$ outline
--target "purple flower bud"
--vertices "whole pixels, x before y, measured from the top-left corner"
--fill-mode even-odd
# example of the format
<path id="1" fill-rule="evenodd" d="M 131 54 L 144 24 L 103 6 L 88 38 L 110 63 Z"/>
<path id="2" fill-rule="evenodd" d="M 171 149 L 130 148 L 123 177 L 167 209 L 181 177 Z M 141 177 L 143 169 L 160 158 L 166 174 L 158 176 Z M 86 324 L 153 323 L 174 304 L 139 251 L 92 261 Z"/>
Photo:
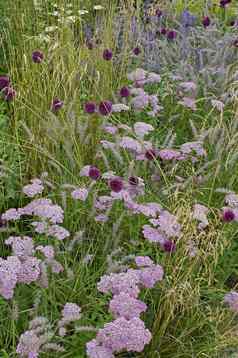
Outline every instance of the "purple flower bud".
<path id="1" fill-rule="evenodd" d="M 221 0 L 220 3 L 220 7 L 225 8 L 226 6 L 227 5 L 232 2 L 230 1 L 232 0 Z"/>
<path id="2" fill-rule="evenodd" d="M 173 30 L 171 30 L 167 32 L 167 39 L 170 40 L 174 40 L 177 36 L 177 32 Z"/>
<path id="3" fill-rule="evenodd" d="M 115 193 L 119 193 L 123 188 L 123 182 L 121 178 L 119 177 L 115 177 L 109 180 L 109 185 L 112 191 L 117 192 Z"/>
<path id="4" fill-rule="evenodd" d="M 86 102 L 84 106 L 84 111 L 89 114 L 92 114 L 96 112 L 96 104 L 93 102 Z"/>
<path id="5" fill-rule="evenodd" d="M 128 178 L 128 181 L 130 185 L 137 186 L 139 183 L 139 181 L 137 177 L 133 176 L 132 176 Z"/>
<path id="6" fill-rule="evenodd" d="M 8 76 L 0 76 L 0 90 L 4 89 L 5 87 L 9 87 L 10 85 L 10 80 Z"/>
<path id="7" fill-rule="evenodd" d="M 3 97 L 5 101 L 12 101 L 15 96 L 16 96 L 16 92 L 13 88 L 9 86 L 10 87 L 5 87 L 2 91 L 2 92 L 4 96 L 5 97 Z"/>
<path id="8" fill-rule="evenodd" d="M 141 49 L 139 47 L 135 47 L 133 50 L 133 54 L 137 56 L 141 53 Z"/>
<path id="9" fill-rule="evenodd" d="M 59 100 L 61 99 L 55 98 L 52 103 L 51 107 L 52 111 L 57 112 L 59 110 L 63 107 L 63 101 Z"/>
<path id="10" fill-rule="evenodd" d="M 148 160 L 152 160 L 156 159 L 156 155 L 157 157 L 156 152 L 154 149 L 150 149 L 146 151 L 145 156 Z"/>
<path id="11" fill-rule="evenodd" d="M 176 244 L 173 241 L 169 240 L 165 240 L 164 244 L 163 242 L 163 247 L 164 251 L 168 252 L 170 253 L 175 252 L 176 248 Z"/>
<path id="12" fill-rule="evenodd" d="M 222 217 L 223 221 L 228 222 L 230 222 L 234 220 L 235 219 L 235 215 L 233 211 L 231 210 L 233 209 L 228 209 L 230 208 L 226 209 L 223 212 L 223 213 Z"/>
<path id="13" fill-rule="evenodd" d="M 36 50 L 34 51 L 33 51 L 32 55 L 32 59 L 34 63 L 41 63 L 43 61 L 44 57 L 43 53 L 41 51 L 37 50 Z"/>
<path id="14" fill-rule="evenodd" d="M 112 59 L 113 54 L 111 50 L 109 49 L 105 49 L 103 52 L 103 56 L 104 60 L 109 61 Z"/>
<path id="15" fill-rule="evenodd" d="M 209 26 L 211 22 L 209 17 L 207 16 L 205 16 L 202 21 L 202 23 L 205 28 Z"/>
<path id="16" fill-rule="evenodd" d="M 167 32 L 166 28 L 162 28 L 160 31 L 160 32 L 162 35 L 166 35 L 167 33 Z"/>
<path id="17" fill-rule="evenodd" d="M 231 20 L 230 22 L 230 26 L 233 27 L 235 24 L 236 23 L 235 20 Z"/>
<path id="18" fill-rule="evenodd" d="M 112 103 L 109 101 L 102 101 L 101 103 L 100 101 L 99 107 L 99 111 L 101 115 L 105 116 L 109 115 L 112 111 Z"/>
<path id="19" fill-rule="evenodd" d="M 87 42 L 86 40 L 86 45 L 89 50 L 92 50 L 94 46 L 93 47 L 93 42 L 89 40 Z"/>
<path id="20" fill-rule="evenodd" d="M 122 87 L 120 91 L 120 96 L 123 97 L 129 97 L 130 95 L 130 91 L 128 87 Z"/>
<path id="21" fill-rule="evenodd" d="M 233 41 L 233 46 L 237 48 L 238 48 L 238 37 L 237 39 Z"/>
<path id="22" fill-rule="evenodd" d="M 96 167 L 95 166 L 91 166 L 88 173 L 89 177 L 94 180 L 98 180 L 101 176 L 100 170 Z"/>
<path id="23" fill-rule="evenodd" d="M 162 16 L 162 12 L 159 8 L 157 9 L 156 9 L 155 13 L 157 17 L 161 17 Z"/>

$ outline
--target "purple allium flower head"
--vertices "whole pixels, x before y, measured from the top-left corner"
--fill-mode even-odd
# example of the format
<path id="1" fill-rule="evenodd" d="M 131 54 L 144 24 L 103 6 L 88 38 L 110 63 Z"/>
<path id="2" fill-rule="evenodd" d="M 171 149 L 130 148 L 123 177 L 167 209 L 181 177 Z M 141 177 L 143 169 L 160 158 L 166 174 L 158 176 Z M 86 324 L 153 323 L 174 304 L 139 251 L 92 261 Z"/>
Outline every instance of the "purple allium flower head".
<path id="1" fill-rule="evenodd" d="M 123 189 L 123 180 L 119 177 L 115 177 L 109 180 L 109 185 L 112 191 L 118 193 Z"/>
<path id="2" fill-rule="evenodd" d="M 16 91 L 11 87 L 10 86 L 8 87 L 3 88 L 2 92 L 4 100 L 9 102 L 13 100 L 16 95 Z"/>
<path id="3" fill-rule="evenodd" d="M 155 12 L 156 16 L 160 18 L 162 16 L 162 12 L 158 7 Z"/>
<path id="4" fill-rule="evenodd" d="M 157 155 L 155 150 L 153 149 L 148 149 L 145 153 L 145 155 L 146 159 L 151 160 L 152 160 L 156 159 Z"/>
<path id="5" fill-rule="evenodd" d="M 89 177 L 94 180 L 98 180 L 101 176 L 100 170 L 96 167 L 95 166 L 91 166 L 89 170 Z"/>
<path id="6" fill-rule="evenodd" d="M 109 115 L 112 111 L 112 105 L 111 101 L 102 101 L 101 103 L 100 101 L 99 107 L 99 111 L 101 115 L 105 116 Z"/>
<path id="7" fill-rule="evenodd" d="M 225 8 L 227 4 L 228 6 L 231 2 L 231 0 L 220 0 L 220 7 Z"/>
<path id="8" fill-rule="evenodd" d="M 53 112 L 57 112 L 59 110 L 63 107 L 63 101 L 59 100 L 61 99 L 55 98 L 52 103 L 51 108 Z"/>
<path id="9" fill-rule="evenodd" d="M 167 29 L 165 28 L 161 28 L 160 32 L 162 35 L 166 35 L 167 33 Z"/>
<path id="10" fill-rule="evenodd" d="M 235 215 L 232 209 L 228 208 L 225 208 L 222 215 L 222 218 L 224 222 L 230 222 L 234 220 L 235 219 Z"/>
<path id="11" fill-rule="evenodd" d="M 90 102 L 86 102 L 84 106 L 84 111 L 89 114 L 92 114 L 96 112 L 96 104 L 93 102 L 92 102 L 88 101 Z"/>
<path id="12" fill-rule="evenodd" d="M 107 61 L 110 61 L 112 59 L 113 55 L 112 51 L 109 49 L 105 49 L 103 52 L 103 59 Z"/>
<path id="13" fill-rule="evenodd" d="M 136 56 L 138 56 L 141 52 L 141 51 L 140 47 L 135 47 L 133 50 L 133 54 Z"/>
<path id="14" fill-rule="evenodd" d="M 138 178 L 134 176 L 130 176 L 128 180 L 128 181 L 130 185 L 137 186 L 139 183 L 139 179 Z"/>
<path id="15" fill-rule="evenodd" d="M 167 33 L 167 39 L 170 40 L 174 40 L 177 36 L 177 32 L 174 30 L 169 30 Z"/>
<path id="16" fill-rule="evenodd" d="M 125 87 L 122 87 L 120 91 L 120 95 L 121 97 L 125 97 L 126 98 L 130 96 L 130 91 L 128 87 L 124 86 Z"/>
<path id="17" fill-rule="evenodd" d="M 0 90 L 4 89 L 5 87 L 9 87 L 10 85 L 10 80 L 8 76 L 0 76 Z"/>
<path id="18" fill-rule="evenodd" d="M 34 63 L 41 63 L 43 61 L 44 57 L 43 53 L 41 51 L 37 50 L 36 50 L 34 51 L 33 51 L 32 55 L 32 59 Z"/>
<path id="19" fill-rule="evenodd" d="M 168 252 L 170 253 L 175 252 L 176 248 L 176 244 L 173 241 L 169 240 L 165 240 L 164 244 L 163 242 L 163 247 L 164 251 Z"/>
<path id="20" fill-rule="evenodd" d="M 205 16 L 202 21 L 202 23 L 205 28 L 209 26 L 211 22 L 209 17 L 207 16 Z"/>

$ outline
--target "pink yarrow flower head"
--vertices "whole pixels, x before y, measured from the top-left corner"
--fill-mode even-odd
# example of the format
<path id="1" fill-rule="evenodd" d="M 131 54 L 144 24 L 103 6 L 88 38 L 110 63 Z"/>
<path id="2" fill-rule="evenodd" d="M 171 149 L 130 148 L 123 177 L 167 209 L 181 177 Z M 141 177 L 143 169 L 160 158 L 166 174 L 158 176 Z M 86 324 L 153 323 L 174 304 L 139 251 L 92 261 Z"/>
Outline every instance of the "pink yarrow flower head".
<path id="1" fill-rule="evenodd" d="M 81 309 L 77 304 L 73 303 L 66 303 L 63 309 L 62 314 L 62 319 L 66 322 L 72 322 L 80 319 L 81 317 Z"/>
<path id="2" fill-rule="evenodd" d="M 95 166 L 91 166 L 89 170 L 88 174 L 91 179 L 96 180 L 100 179 L 101 175 L 100 170 L 96 167 Z"/>
<path id="3" fill-rule="evenodd" d="M 151 339 L 151 334 L 149 330 L 145 328 L 144 322 L 139 318 L 135 317 L 130 320 L 125 319 L 124 317 L 121 317 L 110 323 L 105 324 L 104 328 L 100 329 L 97 334 L 96 339 L 102 346 L 112 349 L 113 352 L 116 353 L 123 351 L 132 352 L 130 351 L 141 352 L 144 350 L 145 345 L 149 343 Z"/>
<path id="4" fill-rule="evenodd" d="M 17 346 L 16 353 L 20 355 L 20 357 L 25 358 L 37 358 L 39 357 L 39 353 L 42 343 L 42 339 L 38 336 L 34 330 L 29 330 L 25 332 L 20 336 L 19 342 Z"/>
<path id="5" fill-rule="evenodd" d="M 23 187 L 23 193 L 27 196 L 32 198 L 33 197 L 37 195 L 42 193 L 44 189 L 44 187 L 41 180 L 39 179 L 32 179 L 31 182 L 31 184 L 29 184 Z"/>
<path id="6" fill-rule="evenodd" d="M 107 116 L 111 114 L 112 110 L 112 102 L 107 100 L 105 101 L 100 102 L 99 107 L 99 113 L 104 116 Z"/>
<path id="7" fill-rule="evenodd" d="M 138 267 L 150 267 L 154 265 L 153 261 L 149 258 L 151 257 L 145 256 L 138 256 L 135 258 L 135 262 Z"/>
<path id="8" fill-rule="evenodd" d="M 95 103 L 91 101 L 87 102 L 86 102 L 84 106 L 84 111 L 89 114 L 92 114 L 96 112 L 97 108 Z"/>
<path id="9" fill-rule="evenodd" d="M 85 188 L 78 188 L 73 191 L 72 190 L 71 197 L 75 200 L 77 200 L 86 201 L 86 200 L 88 196 L 88 190 Z"/>
<path id="10" fill-rule="evenodd" d="M 137 136 L 141 138 L 145 138 L 143 137 L 148 134 L 152 131 L 154 131 L 154 127 L 151 125 L 144 122 L 136 122 L 134 125 L 134 130 Z"/>
<path id="11" fill-rule="evenodd" d="M 161 265 L 153 265 L 152 266 L 143 268 L 139 271 L 140 279 L 140 284 L 146 288 L 153 288 L 157 282 L 162 280 L 164 275 L 164 271 Z"/>
<path id="12" fill-rule="evenodd" d="M 44 57 L 43 51 L 42 53 L 40 50 L 36 50 L 34 51 L 33 51 L 32 55 L 32 59 L 34 63 L 41 63 L 43 61 Z"/>
<path id="13" fill-rule="evenodd" d="M 231 292 L 226 294 L 224 298 L 224 302 L 229 305 L 230 309 L 235 312 L 238 312 L 238 293 L 235 291 L 231 291 Z"/>
<path id="14" fill-rule="evenodd" d="M 18 257 L 14 256 L 10 256 L 5 260 L 1 258 L 0 259 L 0 295 L 1 295 L 6 299 L 10 299 L 12 298 L 14 293 L 14 289 L 17 283 L 18 279 L 18 274 L 21 269 L 21 263 Z"/>
<path id="15" fill-rule="evenodd" d="M 58 112 L 63 106 L 63 101 L 59 100 L 61 99 L 55 98 L 52 103 L 51 108 L 53 112 Z"/>
<path id="16" fill-rule="evenodd" d="M 31 256 L 33 255 L 35 250 L 34 249 L 33 239 L 31 237 L 23 236 L 23 238 L 22 238 L 19 236 L 10 236 L 5 242 L 6 245 L 10 245 L 12 249 L 13 255 L 15 256 L 25 258 L 23 257 Z"/>
<path id="17" fill-rule="evenodd" d="M 123 293 L 123 292 L 118 295 L 115 295 L 111 301 L 110 302 L 109 310 L 111 311 L 115 318 L 122 317 L 126 318 L 128 320 L 132 319 L 134 317 L 139 317 L 141 313 L 146 311 L 147 307 L 147 305 L 143 302 L 135 298 L 131 297 L 128 293 Z"/>
<path id="18" fill-rule="evenodd" d="M 103 59 L 107 61 L 110 61 L 112 59 L 113 55 L 112 50 L 108 49 L 105 49 L 103 52 Z"/>
<path id="19" fill-rule="evenodd" d="M 90 358 L 115 358 L 115 356 L 110 348 L 107 348 L 102 345 L 98 343 L 96 339 L 93 339 L 86 344 L 87 350 L 87 356 Z"/>

